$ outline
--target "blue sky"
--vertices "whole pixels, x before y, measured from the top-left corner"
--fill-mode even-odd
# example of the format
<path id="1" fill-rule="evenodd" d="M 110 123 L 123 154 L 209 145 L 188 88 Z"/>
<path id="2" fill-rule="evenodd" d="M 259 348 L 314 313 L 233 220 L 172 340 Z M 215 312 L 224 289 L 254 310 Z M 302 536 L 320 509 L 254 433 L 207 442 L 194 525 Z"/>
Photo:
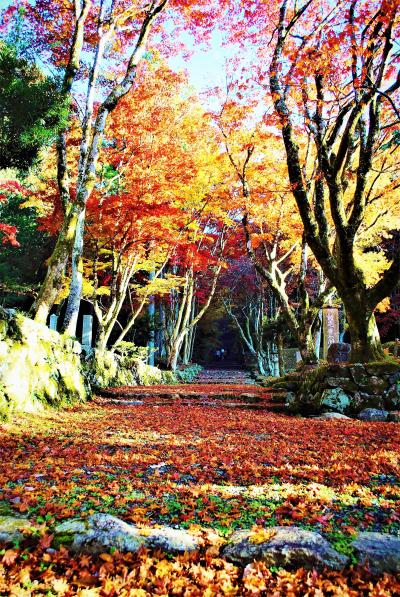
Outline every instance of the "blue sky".
<path id="1" fill-rule="evenodd" d="M 188 71 L 190 83 L 194 86 L 196 90 L 200 93 L 211 87 L 224 85 L 225 81 L 225 65 L 226 61 L 232 54 L 227 47 L 223 47 L 220 33 L 216 31 L 213 35 L 208 46 L 199 46 L 198 42 L 195 43 L 192 37 L 188 34 L 183 35 L 182 40 L 192 54 L 188 60 L 184 60 L 182 56 L 177 56 L 169 60 L 169 63 L 174 70 L 180 70 L 184 69 Z M 0 10 L 11 4 L 11 0 L 0 0 Z"/>
<path id="2" fill-rule="evenodd" d="M 201 47 L 198 43 L 195 45 L 192 38 L 188 35 L 184 35 L 182 40 L 193 53 L 187 62 L 180 55 L 169 60 L 171 67 L 175 70 L 187 69 L 190 82 L 200 93 L 210 87 L 220 86 L 224 86 L 226 73 L 226 60 L 232 56 L 233 52 L 228 47 L 223 46 L 221 34 L 215 30 L 208 46 Z"/>

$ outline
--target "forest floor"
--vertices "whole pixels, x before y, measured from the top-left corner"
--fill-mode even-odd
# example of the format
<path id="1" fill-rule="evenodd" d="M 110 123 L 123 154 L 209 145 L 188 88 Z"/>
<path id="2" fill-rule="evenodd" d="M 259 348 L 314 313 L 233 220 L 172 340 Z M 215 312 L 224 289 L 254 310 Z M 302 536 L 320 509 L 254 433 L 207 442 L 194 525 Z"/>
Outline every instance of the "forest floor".
<path id="1" fill-rule="evenodd" d="M 388 423 L 368 423 L 351 420 L 325 421 L 291 417 L 274 412 L 274 405 L 264 396 L 263 408 L 254 409 L 233 398 L 229 407 L 215 400 L 201 405 L 195 395 L 185 399 L 173 386 L 171 401 L 160 399 L 166 389 L 154 389 L 154 397 L 137 404 L 98 397 L 90 403 L 67 411 L 19 416 L 0 427 L 0 514 L 19 512 L 38 523 L 42 539 L 38 546 L 18 545 L 0 553 L 0 595 L 106 595 L 277 595 L 395 595 L 400 586 L 390 575 L 374 578 L 367 572 L 353 568 L 344 573 L 270 570 L 261 564 L 246 577 L 239 568 L 220 559 L 212 549 L 203 554 L 171 558 L 160 553 L 117 554 L 94 557 L 69 555 L 65 549 L 49 550 L 52 526 L 62 519 L 86 516 L 99 510 L 140 525 L 161 524 L 190 528 L 209 527 L 226 537 L 235 529 L 257 526 L 294 525 L 321 532 L 335 548 L 351 557 L 350 542 L 358 530 L 372 530 L 397 534 L 400 529 L 399 425 Z M 245 392 L 258 392 L 246 385 Z"/>

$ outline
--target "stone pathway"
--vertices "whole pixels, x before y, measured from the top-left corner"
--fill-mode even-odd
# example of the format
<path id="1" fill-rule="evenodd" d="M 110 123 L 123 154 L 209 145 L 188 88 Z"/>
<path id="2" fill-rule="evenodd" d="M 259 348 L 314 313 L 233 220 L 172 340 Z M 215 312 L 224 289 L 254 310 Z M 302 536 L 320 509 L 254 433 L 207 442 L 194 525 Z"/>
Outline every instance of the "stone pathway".
<path id="1" fill-rule="evenodd" d="M 285 412 L 284 402 L 271 396 L 270 391 L 255 384 L 248 372 L 239 370 L 210 369 L 202 371 L 193 384 L 146 386 L 127 386 L 115 388 L 102 389 L 97 392 L 98 399 L 124 406 L 131 406 L 150 405 L 155 407 L 168 405 L 201 406 L 219 408 L 228 408 L 252 410 L 267 410 L 273 412 Z"/>

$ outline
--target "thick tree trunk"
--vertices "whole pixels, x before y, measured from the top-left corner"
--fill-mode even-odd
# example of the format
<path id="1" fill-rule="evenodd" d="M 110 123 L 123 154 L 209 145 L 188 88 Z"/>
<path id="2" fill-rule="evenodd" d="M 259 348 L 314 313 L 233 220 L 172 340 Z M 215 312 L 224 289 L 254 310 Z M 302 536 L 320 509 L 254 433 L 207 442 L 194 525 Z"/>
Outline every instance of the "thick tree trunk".
<path id="1" fill-rule="evenodd" d="M 384 359 L 385 355 L 382 348 L 378 329 L 376 323 L 375 317 L 373 312 L 356 304 L 350 306 L 345 304 L 346 312 L 351 340 L 351 351 L 350 358 L 351 362 L 367 363 Z"/>
<path id="2" fill-rule="evenodd" d="M 149 298 L 149 302 L 147 310 L 149 323 L 149 328 L 148 351 L 148 364 L 154 367 L 155 363 L 155 298 L 153 294 Z M 149 274 L 149 280 L 152 281 L 155 279 L 155 270 L 153 269 Z"/>
<path id="3" fill-rule="evenodd" d="M 104 326 L 100 324 L 97 333 L 96 341 L 95 346 L 96 349 L 102 351 L 102 350 L 106 350 L 107 344 L 108 339 L 105 327 Z"/>
<path id="4" fill-rule="evenodd" d="M 78 213 L 74 205 L 70 205 L 65 215 L 54 250 L 49 260 L 47 273 L 39 294 L 33 307 L 35 321 L 46 324 L 49 313 L 60 291 L 66 266 L 73 247 L 78 217 Z"/>
<path id="5" fill-rule="evenodd" d="M 267 357 L 265 354 L 262 354 L 258 351 L 255 355 L 257 359 L 257 364 L 258 372 L 262 375 L 268 375 L 271 373 Z"/>

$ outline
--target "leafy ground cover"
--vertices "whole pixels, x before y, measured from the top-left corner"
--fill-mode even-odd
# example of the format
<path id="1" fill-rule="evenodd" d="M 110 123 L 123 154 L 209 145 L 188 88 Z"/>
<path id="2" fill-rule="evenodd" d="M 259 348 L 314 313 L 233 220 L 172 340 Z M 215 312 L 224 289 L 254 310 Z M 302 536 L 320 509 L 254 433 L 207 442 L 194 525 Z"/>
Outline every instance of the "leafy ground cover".
<path id="1" fill-rule="evenodd" d="M 165 524 L 189 528 L 211 527 L 224 537 L 234 529 L 254 526 L 295 525 L 320 532 L 340 551 L 352 557 L 350 543 L 357 530 L 372 530 L 397 534 L 400 528 L 399 504 L 400 490 L 399 460 L 400 430 L 395 423 L 364 423 L 356 421 L 322 421 L 289 417 L 264 410 L 257 411 L 188 405 L 177 398 L 172 404 L 117 405 L 97 398 L 89 405 L 64 412 L 20 417 L 2 426 L 0 456 L 0 513 L 18 512 L 37 522 L 41 543 L 30 546 L 24 543 L 2 553 L 3 563 L 0 569 L 0 595 L 5 586 L 18 586 L 16 595 L 31 594 L 64 595 L 144 595 L 149 594 L 222 595 L 251 594 L 292 595 L 394 595 L 399 587 L 391 576 L 370 579 L 367 571 L 351 570 L 343 574 L 272 571 L 257 563 L 243 571 L 219 558 L 212 544 L 203 554 L 174 558 L 144 552 L 136 555 L 106 554 L 99 558 L 72 556 L 64 549 L 48 552 L 52 526 L 61 519 L 105 511 L 140 525 Z"/>

